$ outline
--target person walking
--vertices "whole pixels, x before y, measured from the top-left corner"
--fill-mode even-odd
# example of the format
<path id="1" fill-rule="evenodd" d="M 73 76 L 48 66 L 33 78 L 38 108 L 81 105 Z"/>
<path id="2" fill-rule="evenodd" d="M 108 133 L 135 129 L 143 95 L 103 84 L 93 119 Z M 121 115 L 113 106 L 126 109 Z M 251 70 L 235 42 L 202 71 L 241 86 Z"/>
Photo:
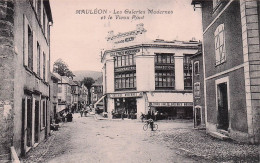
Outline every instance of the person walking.
<path id="1" fill-rule="evenodd" d="M 121 119 L 124 120 L 124 108 L 121 113 Z"/>
<path id="2" fill-rule="evenodd" d="M 81 108 L 80 112 L 81 118 L 83 116 L 84 108 Z"/>
<path id="3" fill-rule="evenodd" d="M 157 121 L 158 111 L 155 111 L 154 116 L 154 120 Z"/>
<path id="4" fill-rule="evenodd" d="M 142 122 L 144 121 L 142 120 L 146 117 L 145 116 L 141 111 L 141 116 L 140 117 Z"/>

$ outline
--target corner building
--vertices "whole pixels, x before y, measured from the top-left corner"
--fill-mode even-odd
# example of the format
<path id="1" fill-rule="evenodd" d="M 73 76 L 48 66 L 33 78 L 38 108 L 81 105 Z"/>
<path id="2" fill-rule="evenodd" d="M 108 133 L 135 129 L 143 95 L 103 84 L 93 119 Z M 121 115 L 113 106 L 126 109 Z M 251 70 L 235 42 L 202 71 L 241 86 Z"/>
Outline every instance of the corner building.
<path id="1" fill-rule="evenodd" d="M 221 133 L 226 135 L 237 141 L 260 144 L 260 66 L 259 29 L 260 25 L 259 21 L 260 17 L 259 13 L 260 3 L 258 0 L 213 0 L 209 1 L 193 0 L 192 3 L 196 6 L 200 5 L 202 12 L 203 36 L 203 56 L 204 74 L 205 112 L 206 128 L 208 133 Z"/>
<path id="2" fill-rule="evenodd" d="M 107 111 L 110 118 L 112 117 L 112 112 L 119 113 L 123 112 L 128 118 L 130 114 L 134 114 L 134 118 L 139 118 L 142 113 L 148 114 L 147 113 L 149 109 L 153 112 L 158 111 L 161 118 L 192 118 L 193 114 L 192 75 L 192 65 L 190 59 L 191 56 L 197 52 L 198 46 L 198 42 L 194 41 L 187 42 L 179 41 L 169 41 L 159 40 L 151 41 L 146 38 L 146 31 L 143 26 L 143 24 L 138 24 L 135 30 L 128 32 L 115 35 L 111 30 L 107 38 L 108 46 L 102 53 L 103 73 L 103 87 L 104 95 L 106 95 L 105 102 L 105 111 Z"/>

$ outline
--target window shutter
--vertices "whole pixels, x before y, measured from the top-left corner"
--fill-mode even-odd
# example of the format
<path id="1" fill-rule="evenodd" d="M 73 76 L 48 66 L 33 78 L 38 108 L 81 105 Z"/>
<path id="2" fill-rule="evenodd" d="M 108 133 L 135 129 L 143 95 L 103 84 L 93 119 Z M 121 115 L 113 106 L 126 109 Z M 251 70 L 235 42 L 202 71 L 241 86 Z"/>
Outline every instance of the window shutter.
<path id="1" fill-rule="evenodd" d="M 37 72 L 37 41 L 36 34 L 33 30 L 33 70 L 36 74 Z"/>
<path id="2" fill-rule="evenodd" d="M 24 33 L 23 31 L 24 35 L 24 37 L 23 41 L 24 39 L 23 50 L 23 57 L 24 65 L 27 66 L 28 66 L 28 20 L 24 14 Z"/>

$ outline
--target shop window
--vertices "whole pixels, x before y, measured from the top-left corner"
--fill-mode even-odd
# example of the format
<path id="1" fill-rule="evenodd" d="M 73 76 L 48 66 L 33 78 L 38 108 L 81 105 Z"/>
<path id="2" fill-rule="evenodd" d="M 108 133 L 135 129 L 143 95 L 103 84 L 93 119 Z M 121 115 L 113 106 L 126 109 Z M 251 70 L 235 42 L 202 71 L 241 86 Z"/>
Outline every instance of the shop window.
<path id="1" fill-rule="evenodd" d="M 156 54 L 155 59 L 155 63 L 158 64 L 174 64 L 174 54 L 162 53 L 158 53 L 160 54 Z"/>
<path id="2" fill-rule="evenodd" d="M 135 59 L 134 55 L 130 54 L 132 55 L 128 55 L 120 56 L 115 57 L 115 61 L 114 62 L 115 68 L 120 67 L 130 66 L 135 65 Z"/>
<path id="3" fill-rule="evenodd" d="M 199 75 L 200 71 L 199 73 L 199 61 L 195 61 L 197 62 L 194 62 L 194 73 L 195 75 Z"/>
<path id="4" fill-rule="evenodd" d="M 199 98 L 200 96 L 200 83 L 198 82 L 196 83 L 194 83 L 194 96 L 195 98 Z"/>
<path id="5" fill-rule="evenodd" d="M 125 72 L 121 73 L 116 73 L 115 76 L 115 90 L 122 90 L 126 89 L 129 90 L 133 89 L 134 90 L 136 86 L 136 84 L 134 83 L 136 83 L 135 79 L 136 73 L 134 72 Z"/>
<path id="6" fill-rule="evenodd" d="M 184 71 L 184 90 L 191 90 L 192 88 L 192 66 L 191 62 L 190 55 L 184 55 L 183 61 Z"/>
<path id="7" fill-rule="evenodd" d="M 225 46 L 225 37 L 224 28 L 224 24 L 220 24 L 216 29 L 214 34 L 215 36 L 215 51 L 216 63 L 214 64 L 218 65 L 226 61 Z"/>
<path id="8" fill-rule="evenodd" d="M 175 80 L 174 61 L 174 54 L 162 53 L 158 53 L 160 54 L 156 54 L 155 59 L 155 89 L 159 90 L 164 89 L 174 89 L 175 84 Z"/>

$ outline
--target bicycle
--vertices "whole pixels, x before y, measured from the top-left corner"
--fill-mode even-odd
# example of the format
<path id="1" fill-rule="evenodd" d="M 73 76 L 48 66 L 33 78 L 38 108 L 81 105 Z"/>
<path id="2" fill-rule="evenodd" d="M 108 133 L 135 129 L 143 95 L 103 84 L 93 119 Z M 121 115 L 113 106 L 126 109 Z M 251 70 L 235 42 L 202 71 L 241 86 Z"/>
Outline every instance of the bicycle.
<path id="1" fill-rule="evenodd" d="M 145 131 L 149 128 L 151 128 L 151 123 L 148 119 L 148 122 L 147 120 L 143 127 L 144 132 Z M 153 129 L 155 132 L 158 128 L 158 125 L 153 123 Z"/>

